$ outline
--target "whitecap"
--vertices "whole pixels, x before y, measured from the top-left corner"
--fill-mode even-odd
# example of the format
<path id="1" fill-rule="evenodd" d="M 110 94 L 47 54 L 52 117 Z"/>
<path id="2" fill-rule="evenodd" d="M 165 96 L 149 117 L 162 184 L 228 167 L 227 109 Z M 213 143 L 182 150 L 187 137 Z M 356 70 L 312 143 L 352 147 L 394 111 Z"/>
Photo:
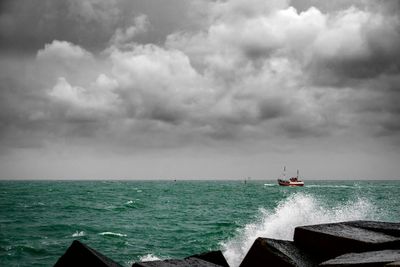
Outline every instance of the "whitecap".
<path id="1" fill-rule="evenodd" d="M 102 232 L 100 233 L 99 234 L 99 235 L 108 236 L 112 236 L 125 237 L 128 235 L 124 234 L 111 232 Z"/>
<path id="2" fill-rule="evenodd" d="M 373 213 L 376 208 L 367 200 L 362 198 L 336 206 L 331 206 L 329 202 L 328 205 L 312 196 L 302 193 L 296 193 L 281 201 L 274 210 L 260 209 L 259 214 L 254 222 L 245 225 L 242 229 L 238 229 L 236 235 L 231 239 L 221 243 L 223 253 L 229 264 L 233 267 L 239 266 L 244 257 L 257 237 L 263 237 L 287 240 L 293 240 L 294 229 L 298 226 L 341 221 L 365 219 Z"/>
<path id="3" fill-rule="evenodd" d="M 275 186 L 277 184 L 273 184 L 268 183 L 264 184 L 264 186 Z"/>
<path id="4" fill-rule="evenodd" d="M 312 185 L 307 185 L 308 188 L 352 188 L 355 186 L 349 185 L 316 185 L 310 184 Z"/>
<path id="5" fill-rule="evenodd" d="M 86 235 L 87 234 L 83 231 L 77 231 L 71 235 L 73 236 L 71 237 L 81 237 Z"/>

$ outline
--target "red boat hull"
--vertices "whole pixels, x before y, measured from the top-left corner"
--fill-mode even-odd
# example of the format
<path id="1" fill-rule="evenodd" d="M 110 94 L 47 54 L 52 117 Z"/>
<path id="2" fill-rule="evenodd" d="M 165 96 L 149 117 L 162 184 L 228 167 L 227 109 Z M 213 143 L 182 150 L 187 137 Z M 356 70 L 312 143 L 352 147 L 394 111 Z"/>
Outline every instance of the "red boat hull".
<path id="1" fill-rule="evenodd" d="M 303 181 L 299 181 L 295 182 L 282 180 L 278 179 L 278 184 L 281 186 L 304 186 L 304 182 Z"/>

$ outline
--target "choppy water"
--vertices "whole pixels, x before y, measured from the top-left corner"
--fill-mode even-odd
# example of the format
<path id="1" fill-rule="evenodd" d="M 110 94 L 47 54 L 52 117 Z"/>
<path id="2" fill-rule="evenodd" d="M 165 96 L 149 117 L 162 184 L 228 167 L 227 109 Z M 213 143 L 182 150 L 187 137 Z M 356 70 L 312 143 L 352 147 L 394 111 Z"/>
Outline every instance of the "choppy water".
<path id="1" fill-rule="evenodd" d="M 252 181 L 245 184 L 241 181 L 98 181 L 22 181 L 18 182 L 0 181 L 0 266 L 52 266 L 63 253 L 74 239 L 78 239 L 125 266 L 130 266 L 134 261 L 154 259 L 179 258 L 211 250 L 221 249 L 232 267 L 238 265 L 256 237 L 260 236 L 284 239 L 292 239 L 294 228 L 299 225 L 337 221 L 361 219 L 400 221 L 400 181 L 308 181 L 304 188 L 294 188 L 280 187 L 271 181 Z"/>

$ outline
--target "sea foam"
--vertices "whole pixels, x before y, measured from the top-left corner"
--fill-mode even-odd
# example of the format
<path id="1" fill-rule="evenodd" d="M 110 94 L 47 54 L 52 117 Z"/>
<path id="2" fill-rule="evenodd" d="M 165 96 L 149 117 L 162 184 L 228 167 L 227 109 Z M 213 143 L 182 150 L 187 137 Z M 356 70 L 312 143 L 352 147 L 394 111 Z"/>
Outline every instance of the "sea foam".
<path id="1" fill-rule="evenodd" d="M 250 223 L 238 230 L 236 235 L 231 239 L 221 244 L 223 253 L 231 267 L 239 266 L 244 257 L 257 237 L 263 237 L 288 240 L 293 240 L 294 229 L 298 226 L 341 221 L 364 219 L 374 213 L 375 207 L 366 199 L 358 198 L 353 201 L 336 206 L 331 206 L 316 198 L 307 194 L 301 193 L 296 193 L 281 201 L 274 210 L 269 210 L 261 208 L 255 222 Z"/>
<path id="2" fill-rule="evenodd" d="M 152 254 L 148 254 L 146 255 L 145 255 L 141 257 L 140 256 L 139 262 L 152 261 L 160 260 L 161 259 L 156 256 Z"/>
<path id="3" fill-rule="evenodd" d="M 265 183 L 264 186 L 265 187 L 276 186 L 276 184 L 269 183 Z"/>
<path id="4" fill-rule="evenodd" d="M 81 237 L 86 235 L 84 231 L 77 231 L 71 235 L 73 236 L 71 237 Z"/>
<path id="5" fill-rule="evenodd" d="M 112 236 L 125 237 L 128 235 L 119 233 L 112 232 L 103 232 L 99 233 L 99 235 L 108 236 Z"/>

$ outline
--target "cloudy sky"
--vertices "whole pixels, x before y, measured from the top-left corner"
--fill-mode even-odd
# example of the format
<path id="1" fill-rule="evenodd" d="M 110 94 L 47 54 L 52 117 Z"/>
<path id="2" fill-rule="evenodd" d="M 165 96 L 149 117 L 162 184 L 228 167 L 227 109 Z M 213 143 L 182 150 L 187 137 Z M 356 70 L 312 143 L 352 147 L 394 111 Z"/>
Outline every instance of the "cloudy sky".
<path id="1" fill-rule="evenodd" d="M 0 179 L 242 179 L 247 176 L 256 179 L 275 179 L 285 164 L 292 173 L 298 168 L 305 179 L 400 179 L 400 1 L 393 1 L 243 0 L 9 0 L 1 0 L 0 5 Z"/>

